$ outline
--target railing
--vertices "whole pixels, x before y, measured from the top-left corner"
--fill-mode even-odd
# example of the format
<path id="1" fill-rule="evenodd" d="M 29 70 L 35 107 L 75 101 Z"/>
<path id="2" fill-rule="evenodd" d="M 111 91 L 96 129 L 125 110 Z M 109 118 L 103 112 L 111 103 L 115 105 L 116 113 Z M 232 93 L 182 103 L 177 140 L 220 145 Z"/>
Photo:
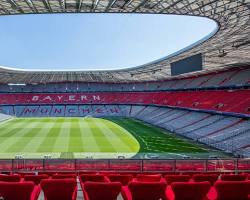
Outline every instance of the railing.
<path id="1" fill-rule="evenodd" d="M 101 171 L 136 172 L 202 172 L 220 172 L 224 171 L 239 172 L 250 172 L 250 159 L 180 159 L 176 160 L 170 159 L 129 159 L 0 159 L 0 172 L 9 171 L 15 172 L 22 171 L 70 171 L 74 172 L 81 171 Z"/>

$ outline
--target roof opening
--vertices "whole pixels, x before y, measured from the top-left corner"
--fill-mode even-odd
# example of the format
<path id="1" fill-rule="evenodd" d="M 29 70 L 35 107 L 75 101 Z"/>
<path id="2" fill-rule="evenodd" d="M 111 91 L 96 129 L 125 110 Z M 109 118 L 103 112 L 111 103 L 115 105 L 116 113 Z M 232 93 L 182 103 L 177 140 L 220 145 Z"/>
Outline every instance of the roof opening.
<path id="1" fill-rule="evenodd" d="M 1 45 L 0 52 L 0 65 L 19 69 L 36 71 L 37 70 L 54 70 L 65 71 L 78 70 L 82 71 L 89 70 L 107 70 L 131 68 L 145 64 L 167 56 L 205 40 L 212 36 L 218 29 L 216 22 L 207 18 L 199 17 L 174 15 L 140 14 L 42 14 L 40 15 L 32 15 L 0 16 L 0 41 Z"/>

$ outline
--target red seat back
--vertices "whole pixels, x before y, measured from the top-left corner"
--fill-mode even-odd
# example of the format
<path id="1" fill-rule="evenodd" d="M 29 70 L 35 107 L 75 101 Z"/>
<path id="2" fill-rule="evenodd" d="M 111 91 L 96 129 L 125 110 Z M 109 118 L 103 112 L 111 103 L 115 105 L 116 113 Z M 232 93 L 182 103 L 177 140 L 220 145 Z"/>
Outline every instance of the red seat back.
<path id="1" fill-rule="evenodd" d="M 169 185 L 174 182 L 188 182 L 190 179 L 191 178 L 190 175 L 166 175 L 165 178 L 167 182 Z"/>
<path id="2" fill-rule="evenodd" d="M 161 179 L 161 174 L 151 175 L 138 174 L 136 177 L 137 181 L 142 182 L 159 182 Z"/>
<path id="3" fill-rule="evenodd" d="M 54 174 L 53 176 L 52 174 L 52 179 L 76 179 L 76 175 L 74 174 Z"/>
<path id="4" fill-rule="evenodd" d="M 194 182 L 190 182 L 186 183 L 182 182 L 175 182 L 171 184 L 171 187 L 174 193 L 175 199 L 176 200 L 204 200 L 206 197 L 210 189 L 210 183 L 208 182 L 198 182 L 200 183 Z"/>
<path id="5" fill-rule="evenodd" d="M 206 181 L 210 182 L 211 186 L 212 185 L 217 181 L 218 177 L 218 175 L 214 174 L 195 174 L 197 175 L 193 175 L 193 180 L 196 182 L 201 182 Z"/>
<path id="6" fill-rule="evenodd" d="M 34 172 L 18 172 L 18 174 L 22 177 L 24 177 L 26 175 L 36 175 L 36 173 Z"/>
<path id="7" fill-rule="evenodd" d="M 217 192 L 217 200 L 248 200 L 248 196 L 250 193 L 250 181 L 219 181 L 215 183 L 215 188 Z"/>
<path id="8" fill-rule="evenodd" d="M 223 174 L 225 175 L 221 175 L 221 180 L 226 181 L 243 181 L 247 180 L 247 174 L 240 174 L 234 175 L 236 174 Z"/>
<path id="9" fill-rule="evenodd" d="M 105 176 L 103 175 L 87 174 L 89 175 L 81 175 L 80 178 L 81 182 L 83 182 L 83 183 L 87 181 L 96 182 L 106 182 Z"/>
<path id="10" fill-rule="evenodd" d="M 41 187 L 44 192 L 44 197 L 45 195 L 46 200 L 69 200 L 74 199 L 75 193 L 77 188 L 77 184 L 75 179 L 46 179 L 41 181 Z"/>
<path id="11" fill-rule="evenodd" d="M 133 177 L 132 175 L 128 175 L 124 174 L 125 175 L 109 175 L 108 177 L 111 182 L 119 182 L 124 186 L 128 184 L 133 178 Z"/>
<path id="12" fill-rule="evenodd" d="M 85 182 L 84 185 L 84 190 L 87 194 L 88 198 L 91 200 L 116 200 L 121 190 L 122 185 L 118 182 L 109 183 L 99 182 Z"/>
<path id="13" fill-rule="evenodd" d="M 165 199 L 166 182 L 130 182 L 128 186 L 129 189 L 131 193 L 132 197 L 133 200 L 154 200 Z"/>
<path id="14" fill-rule="evenodd" d="M 25 175 L 24 178 L 25 181 L 30 181 L 34 183 L 35 185 L 39 185 L 41 181 L 41 180 L 46 179 L 50 178 L 48 177 L 50 176 L 43 174 L 45 175 Z"/>
<path id="15" fill-rule="evenodd" d="M 21 178 L 21 176 L 16 174 L 14 175 L 0 175 L 0 181 L 9 182 L 20 182 Z"/>
<path id="16" fill-rule="evenodd" d="M 34 189 L 34 183 L 30 182 L 0 182 L 0 193 L 4 200 L 31 200 L 31 196 Z"/>

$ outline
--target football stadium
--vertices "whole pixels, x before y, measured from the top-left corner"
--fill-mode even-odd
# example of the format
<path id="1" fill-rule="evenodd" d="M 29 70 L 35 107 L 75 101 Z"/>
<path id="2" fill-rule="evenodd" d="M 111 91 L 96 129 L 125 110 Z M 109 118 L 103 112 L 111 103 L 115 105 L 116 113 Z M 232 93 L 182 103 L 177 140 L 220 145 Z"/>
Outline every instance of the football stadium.
<path id="1" fill-rule="evenodd" d="M 5 55 L 0 56 L 0 200 L 7 200 L 234 200 L 250 200 L 250 22 L 250 0 L 0 0 L 0 54 L 7 52 L 13 65 L 7 67 Z M 106 38 L 120 15 L 128 22 L 131 16 L 147 16 L 143 22 L 159 36 L 168 37 L 164 31 L 170 32 L 171 27 L 161 27 L 156 30 L 156 24 L 160 17 L 151 24 L 149 18 L 166 16 L 197 17 L 215 23 L 215 28 L 201 38 L 168 54 L 163 51 L 163 56 L 131 67 L 126 61 L 148 56 L 153 45 L 137 50 L 138 43 L 134 44 L 133 50 L 118 43 L 124 34 L 118 29 L 117 37 L 110 36 L 112 45 L 119 44 L 117 52 L 122 52 L 119 58 L 116 54 L 108 58 L 109 49 L 102 51 L 100 57 L 97 49 L 94 57 L 75 46 L 77 52 L 66 56 L 62 55 L 61 63 L 66 63 L 75 54 L 74 60 L 89 60 L 89 66 L 95 65 L 95 61 L 102 63 L 117 58 L 125 67 L 108 69 L 63 67 L 41 68 L 37 67 L 21 68 L 22 60 L 32 60 L 32 50 L 27 51 L 29 44 L 20 43 L 22 17 L 30 17 L 38 26 L 43 24 L 35 18 L 45 19 L 45 24 L 49 24 L 49 16 L 70 16 L 74 15 L 85 17 L 100 15 L 103 19 L 107 14 L 113 19 L 111 27 L 99 21 L 97 25 L 106 30 L 102 32 L 103 38 L 88 39 L 92 48 Z M 34 35 L 34 39 L 51 45 L 51 50 L 47 49 L 52 55 L 54 45 L 61 49 L 68 49 L 66 38 L 58 35 L 58 46 L 34 34 L 34 25 L 27 23 L 29 28 L 22 28 Z M 141 37 L 143 44 L 147 40 L 157 41 L 156 48 L 166 46 L 162 39 L 154 40 L 142 38 L 147 32 L 141 29 L 128 38 L 134 43 Z M 11 29 L 11 19 L 16 20 L 16 37 L 12 33 L 4 35 L 4 29 Z M 80 37 L 89 37 L 87 33 L 68 40 L 72 43 L 80 43 Z M 122 48 L 137 54 L 129 60 Z M 44 49 L 31 42 L 31 46 L 42 54 Z M 191 28 L 180 34 L 195 34 L 196 31 Z M 38 66 L 42 66 L 47 55 L 38 59 Z M 50 35 L 49 29 L 37 31 L 42 35 Z M 183 24 L 192 23 L 191 18 L 182 19 Z M 93 24 L 89 23 L 86 29 L 95 29 Z M 53 55 L 47 59 L 53 61 L 57 56 Z M 20 50 L 14 43 L 22 44 Z M 139 23 L 133 22 L 135 27 L 140 27 Z M 33 41 L 28 34 L 28 40 Z"/>

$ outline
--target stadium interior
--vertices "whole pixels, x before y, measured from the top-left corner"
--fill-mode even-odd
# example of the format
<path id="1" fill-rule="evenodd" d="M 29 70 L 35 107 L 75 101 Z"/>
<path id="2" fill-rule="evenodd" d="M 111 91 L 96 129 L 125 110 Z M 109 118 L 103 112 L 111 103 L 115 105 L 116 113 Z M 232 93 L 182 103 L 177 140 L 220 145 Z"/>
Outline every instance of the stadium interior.
<path id="1" fill-rule="evenodd" d="M 47 13 L 145 13 L 189 15 L 206 17 L 218 22 L 219 30 L 210 38 L 175 54 L 141 66 L 121 70 L 65 71 L 23 70 L 5 67 L 0 68 L 0 199 L 7 200 L 122 200 L 250 200 L 250 34 L 250 0 L 225 1 L 221 0 L 141 0 L 100 0 L 95 1 L 77 0 L 7 0 L 0 2 L 0 15 L 17 15 Z M 173 75 L 174 66 L 186 69 L 181 74 Z M 199 62 L 202 68 L 198 71 L 191 68 Z"/>

